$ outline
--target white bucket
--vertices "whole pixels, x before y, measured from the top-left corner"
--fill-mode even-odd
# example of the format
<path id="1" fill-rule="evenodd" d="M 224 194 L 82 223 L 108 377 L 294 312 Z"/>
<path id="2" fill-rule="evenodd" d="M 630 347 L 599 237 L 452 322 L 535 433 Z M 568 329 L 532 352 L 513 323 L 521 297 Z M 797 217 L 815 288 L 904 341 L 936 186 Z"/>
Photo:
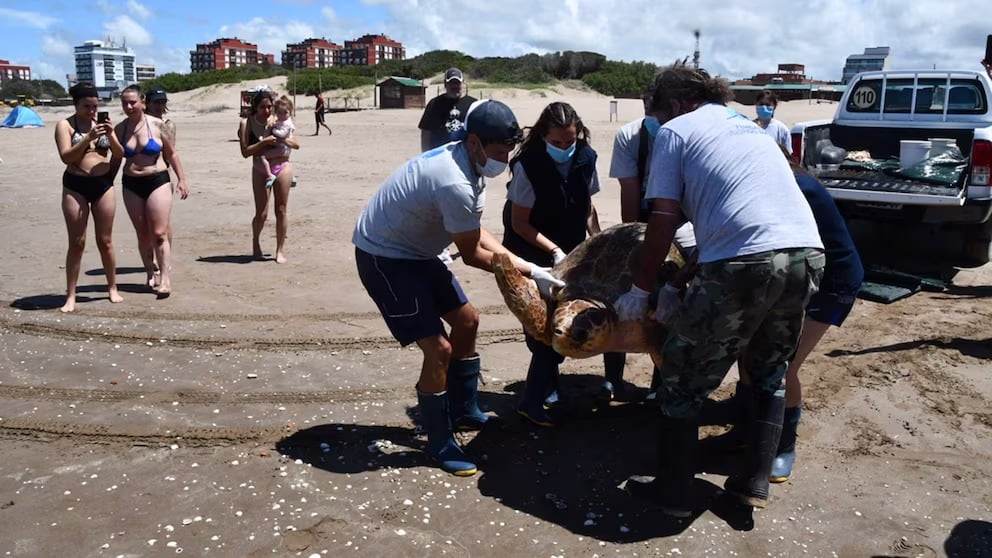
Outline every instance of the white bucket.
<path id="1" fill-rule="evenodd" d="M 956 148 L 956 140 L 949 138 L 932 138 L 928 140 L 931 142 L 930 157 L 934 157 L 950 151 Z"/>
<path id="2" fill-rule="evenodd" d="M 907 169 L 929 158 L 932 145 L 930 141 L 924 140 L 900 140 L 900 169 Z"/>

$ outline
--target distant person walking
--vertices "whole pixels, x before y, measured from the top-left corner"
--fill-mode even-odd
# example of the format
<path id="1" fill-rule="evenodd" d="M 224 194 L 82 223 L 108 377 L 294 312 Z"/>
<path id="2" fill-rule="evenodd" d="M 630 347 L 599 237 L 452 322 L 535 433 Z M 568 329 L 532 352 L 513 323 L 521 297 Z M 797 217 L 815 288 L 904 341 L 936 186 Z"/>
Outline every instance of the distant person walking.
<path id="1" fill-rule="evenodd" d="M 457 68 L 449 68 L 444 74 L 445 93 L 439 95 L 428 102 L 418 126 L 421 131 L 421 151 L 427 151 L 455 140 L 454 134 L 463 127 L 468 109 L 476 99 L 465 94 L 464 74 Z"/>
<path id="2" fill-rule="evenodd" d="M 97 117 L 100 104 L 98 92 L 91 83 L 82 82 L 69 89 L 75 108 L 74 115 L 57 123 L 55 130 L 55 140 L 60 158 L 66 166 L 62 179 L 62 209 L 68 235 L 68 246 L 65 263 L 66 283 L 66 301 L 59 311 L 72 313 L 75 309 L 77 284 L 86 237 L 86 230 L 91 211 L 95 227 L 95 237 L 107 280 L 109 300 L 113 303 L 123 302 L 116 283 L 116 263 L 112 237 L 112 230 L 116 206 L 113 182 L 120 165 L 124 152 L 109 119 L 99 122 Z"/>
<path id="3" fill-rule="evenodd" d="M 116 132 L 122 141 L 125 160 L 122 179 L 124 202 L 138 238 L 139 252 L 147 274 L 147 283 L 162 299 L 171 295 L 171 246 L 168 236 L 172 199 L 171 179 L 165 161 L 176 164 L 174 146 L 171 135 L 165 134 L 163 121 L 144 112 L 144 100 L 139 86 L 133 85 L 124 89 L 121 98 L 122 109 L 127 116 L 126 120 L 116 126 Z M 177 185 L 182 200 L 187 198 L 188 190 L 184 180 Z M 158 261 L 160 275 L 156 278 L 154 260 Z"/>
<path id="4" fill-rule="evenodd" d="M 316 125 L 314 136 L 319 135 L 319 131 L 321 127 L 325 128 L 328 132 L 328 136 L 332 134 L 332 130 L 325 122 L 325 114 L 326 110 L 325 106 L 325 102 L 321 92 L 315 90 L 313 94 L 315 98 L 315 106 L 314 110 L 315 122 L 315 127 Z"/>
<path id="5" fill-rule="evenodd" d="M 260 236 L 268 215 L 269 201 L 274 198 L 275 202 L 274 210 L 276 221 L 276 263 L 283 263 L 287 261 L 284 251 L 284 246 L 288 228 L 288 197 L 294 175 L 294 171 L 288 155 L 281 157 L 270 157 L 269 162 L 276 179 L 271 187 L 266 187 L 267 176 L 253 163 L 251 176 L 255 213 L 252 222 L 252 253 L 254 258 L 261 259 L 263 255 L 260 243 Z M 299 142 L 293 137 L 282 139 L 268 133 L 276 94 L 270 90 L 263 90 L 256 93 L 252 98 L 248 116 L 240 121 L 239 132 L 241 152 L 244 158 L 260 156 L 270 148 L 275 147 L 282 143 L 292 149 L 299 149 Z"/>

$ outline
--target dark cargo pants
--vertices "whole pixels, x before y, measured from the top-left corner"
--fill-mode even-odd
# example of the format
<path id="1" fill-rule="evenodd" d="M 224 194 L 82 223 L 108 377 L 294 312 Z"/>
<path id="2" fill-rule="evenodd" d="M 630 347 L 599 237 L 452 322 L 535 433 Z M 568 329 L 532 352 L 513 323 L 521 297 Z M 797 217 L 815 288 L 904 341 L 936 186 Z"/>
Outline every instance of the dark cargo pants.
<path id="1" fill-rule="evenodd" d="M 742 357 L 756 389 L 770 393 L 784 391 L 783 379 L 801 332 L 807 300 L 817 291 L 825 263 L 825 256 L 820 250 L 800 248 L 764 252 L 700 265 L 662 350 L 661 383 L 657 397 L 663 414 L 676 418 L 691 417 L 697 413 L 706 397 L 720 385 L 732 364 Z"/>

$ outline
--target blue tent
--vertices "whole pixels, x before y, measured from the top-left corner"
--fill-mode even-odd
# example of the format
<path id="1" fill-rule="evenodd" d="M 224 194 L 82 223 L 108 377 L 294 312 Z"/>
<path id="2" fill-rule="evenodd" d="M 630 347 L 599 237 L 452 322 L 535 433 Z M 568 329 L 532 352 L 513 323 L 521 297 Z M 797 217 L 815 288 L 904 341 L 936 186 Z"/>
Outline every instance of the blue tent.
<path id="1" fill-rule="evenodd" d="M 43 127 L 44 123 L 37 113 L 30 108 L 25 106 L 16 106 L 3 122 L 0 123 L 0 127 L 18 128 L 31 127 Z"/>

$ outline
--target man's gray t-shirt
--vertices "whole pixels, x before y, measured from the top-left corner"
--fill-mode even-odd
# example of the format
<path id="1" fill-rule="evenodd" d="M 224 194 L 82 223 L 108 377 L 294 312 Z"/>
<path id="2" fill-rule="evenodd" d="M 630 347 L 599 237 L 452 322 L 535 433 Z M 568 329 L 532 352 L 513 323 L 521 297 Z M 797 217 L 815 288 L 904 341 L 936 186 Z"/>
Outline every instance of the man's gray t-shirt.
<path id="1" fill-rule="evenodd" d="M 643 121 L 643 117 L 619 127 L 615 135 L 610 167 L 608 177 L 617 179 L 630 178 L 635 178 L 639 176 L 637 163 L 640 146 L 640 132 Z M 648 159 L 650 159 L 650 152 L 651 146 L 649 142 L 648 151 Z M 645 177 L 649 169 L 645 168 Z"/>
<path id="2" fill-rule="evenodd" d="M 639 177 L 638 166 L 638 157 L 640 149 L 640 134 L 644 118 L 643 117 L 624 125 L 616 132 L 614 142 L 609 173 L 609 177 L 617 179 L 635 178 Z M 674 240 L 681 249 L 690 249 L 696 247 L 696 242 L 692 223 L 686 222 L 676 230 Z M 642 187 L 646 185 L 649 179 L 652 144 L 649 140 Z M 642 208 L 647 209 L 646 202 L 641 200 Z"/>
<path id="3" fill-rule="evenodd" d="M 481 218 L 485 203 L 485 181 L 476 175 L 468 153 L 462 142 L 453 142 L 426 152 L 410 160 L 394 172 L 375 193 L 366 205 L 355 227 L 352 240 L 358 248 L 373 255 L 402 259 L 433 259 L 452 242 L 451 235 L 481 229 Z"/>
<path id="4" fill-rule="evenodd" d="M 694 227 L 699 250 L 699 262 L 704 263 L 772 250 L 792 248 L 823 248 L 808 202 L 799 189 L 787 160 L 772 138 L 761 128 L 729 107 L 716 104 L 707 104 L 664 124 L 654 142 L 646 198 L 677 200 Z"/>

